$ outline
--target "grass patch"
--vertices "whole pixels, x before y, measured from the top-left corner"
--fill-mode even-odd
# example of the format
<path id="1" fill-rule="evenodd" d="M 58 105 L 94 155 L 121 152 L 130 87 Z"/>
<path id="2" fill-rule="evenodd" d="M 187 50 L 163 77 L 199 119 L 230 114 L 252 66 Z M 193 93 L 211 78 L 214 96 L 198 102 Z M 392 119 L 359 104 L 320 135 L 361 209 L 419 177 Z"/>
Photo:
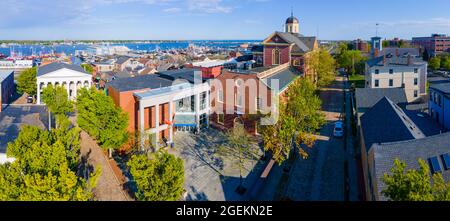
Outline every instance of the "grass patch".
<path id="1" fill-rule="evenodd" d="M 364 88 L 365 86 L 365 75 L 354 74 L 349 76 L 349 80 L 350 84 L 354 84 L 355 86 L 355 88 Z"/>

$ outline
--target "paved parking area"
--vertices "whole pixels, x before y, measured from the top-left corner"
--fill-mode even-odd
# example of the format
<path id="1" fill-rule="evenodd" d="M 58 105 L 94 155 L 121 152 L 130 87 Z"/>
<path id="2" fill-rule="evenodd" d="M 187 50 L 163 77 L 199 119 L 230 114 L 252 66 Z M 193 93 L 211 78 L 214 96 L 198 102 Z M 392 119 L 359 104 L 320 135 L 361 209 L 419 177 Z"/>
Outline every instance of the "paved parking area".
<path id="1" fill-rule="evenodd" d="M 174 140 L 175 144 L 175 148 L 168 151 L 184 159 L 185 175 L 185 188 L 187 191 L 187 196 L 186 200 L 205 201 L 219 201 L 224 200 L 229 201 L 248 200 L 248 195 L 252 186 L 260 174 L 263 166 L 256 160 L 246 160 L 245 168 L 243 171 L 243 186 L 248 189 L 245 194 L 241 195 L 235 192 L 236 189 L 239 185 L 239 168 L 237 162 L 238 158 L 225 157 L 217 153 L 218 147 L 224 144 L 225 137 L 223 133 L 211 128 L 203 131 L 200 135 L 196 135 L 185 132 L 177 132 Z M 262 155 L 262 152 L 256 144 L 253 148 L 258 151 L 258 156 Z"/>
<path id="2" fill-rule="evenodd" d="M 43 129 L 46 129 L 48 125 L 48 112 L 46 106 L 28 105 L 11 105 L 7 106 L 5 104 L 2 112 L 0 112 L 0 153 L 5 153 L 8 143 L 15 140 L 19 133 L 21 126 L 26 125 L 34 125 L 39 127 Z"/>

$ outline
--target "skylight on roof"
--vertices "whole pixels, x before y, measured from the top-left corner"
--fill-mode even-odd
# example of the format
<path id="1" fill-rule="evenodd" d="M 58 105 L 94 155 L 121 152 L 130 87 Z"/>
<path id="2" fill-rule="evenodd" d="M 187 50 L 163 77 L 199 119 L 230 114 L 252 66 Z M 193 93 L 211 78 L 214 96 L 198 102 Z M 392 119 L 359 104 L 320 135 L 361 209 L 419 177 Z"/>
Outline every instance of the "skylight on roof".
<path id="1" fill-rule="evenodd" d="M 450 170 L 450 156 L 447 152 L 446 154 L 441 155 L 442 161 L 444 165 L 445 170 Z"/>
<path id="2" fill-rule="evenodd" d="M 428 159 L 430 165 L 431 171 L 434 175 L 434 173 L 438 173 L 442 172 L 441 165 L 440 167 L 439 161 L 437 157 L 433 157 Z"/>

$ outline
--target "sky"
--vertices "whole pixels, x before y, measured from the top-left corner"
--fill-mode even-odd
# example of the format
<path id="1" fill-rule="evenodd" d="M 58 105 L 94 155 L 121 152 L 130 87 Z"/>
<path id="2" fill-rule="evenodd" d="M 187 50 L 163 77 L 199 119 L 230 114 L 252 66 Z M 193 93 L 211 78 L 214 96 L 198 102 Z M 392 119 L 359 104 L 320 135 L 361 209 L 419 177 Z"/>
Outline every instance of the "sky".
<path id="1" fill-rule="evenodd" d="M 407 40 L 414 36 L 428 36 L 434 33 L 450 34 L 450 0 L 380 0 L 376 1 L 358 0 L 0 0 L 0 39 L 7 40 L 59 40 L 63 39 L 78 40 L 224 40 L 259 40 L 263 39 L 275 31 L 281 31 L 286 18 L 290 16 L 291 8 L 300 21 L 300 33 L 309 36 L 317 36 L 323 40 L 337 40 L 368 39 L 376 34 L 376 24 L 379 23 L 379 35 L 384 38 L 400 37 Z"/>

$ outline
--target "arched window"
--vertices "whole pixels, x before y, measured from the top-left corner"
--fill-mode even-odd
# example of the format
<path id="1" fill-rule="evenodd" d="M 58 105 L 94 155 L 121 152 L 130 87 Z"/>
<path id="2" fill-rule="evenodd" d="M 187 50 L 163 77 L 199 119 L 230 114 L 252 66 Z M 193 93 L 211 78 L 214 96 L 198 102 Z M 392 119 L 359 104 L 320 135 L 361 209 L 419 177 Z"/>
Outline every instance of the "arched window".
<path id="1" fill-rule="evenodd" d="M 280 65 L 281 61 L 281 54 L 279 49 L 277 48 L 273 50 L 272 59 L 272 64 L 275 65 Z"/>

